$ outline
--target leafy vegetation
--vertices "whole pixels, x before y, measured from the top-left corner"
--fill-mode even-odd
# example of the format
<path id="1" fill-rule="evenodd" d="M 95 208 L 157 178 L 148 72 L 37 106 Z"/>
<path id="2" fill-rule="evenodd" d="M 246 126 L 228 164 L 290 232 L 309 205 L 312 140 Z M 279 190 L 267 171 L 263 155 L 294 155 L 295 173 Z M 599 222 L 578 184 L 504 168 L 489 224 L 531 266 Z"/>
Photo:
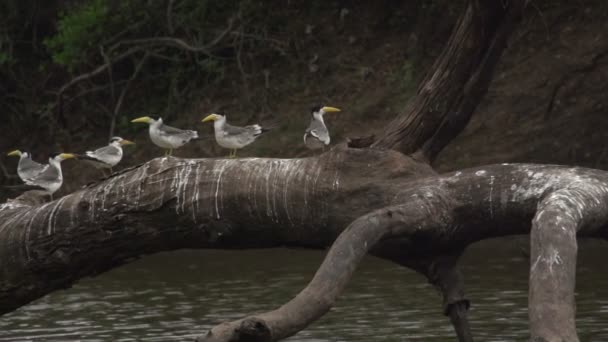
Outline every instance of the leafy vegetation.
<path id="1" fill-rule="evenodd" d="M 94 0 L 71 11 L 63 11 L 57 25 L 57 33 L 44 40 L 44 43 L 51 55 L 54 62 L 64 66 L 71 70 L 75 69 L 81 62 L 83 56 L 86 56 L 91 48 L 95 48 L 95 43 L 103 40 L 104 36 L 113 33 L 106 29 L 107 24 L 110 20 L 109 12 L 104 0 Z"/>

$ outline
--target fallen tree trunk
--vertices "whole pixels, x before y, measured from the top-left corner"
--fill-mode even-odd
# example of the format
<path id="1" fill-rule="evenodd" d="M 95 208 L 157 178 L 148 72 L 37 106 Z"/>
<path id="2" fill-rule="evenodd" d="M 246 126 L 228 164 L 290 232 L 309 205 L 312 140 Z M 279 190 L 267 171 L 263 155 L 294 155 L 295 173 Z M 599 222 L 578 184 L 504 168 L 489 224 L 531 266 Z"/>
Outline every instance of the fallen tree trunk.
<path id="1" fill-rule="evenodd" d="M 368 251 L 426 273 L 417 266 L 486 238 L 529 232 L 539 202 L 553 203 L 551 199 L 566 191 L 577 193 L 579 220 L 575 230 L 581 236 L 607 237 L 608 173 L 597 170 L 536 165 L 494 165 L 437 176 L 428 166 L 396 152 L 342 147 L 316 158 L 294 159 L 196 159 L 160 158 L 49 203 L 32 205 L 17 201 L 3 205 L 0 211 L 0 263 L 3 277 L 0 286 L 0 309 L 5 313 L 54 290 L 68 287 L 82 277 L 94 275 L 129 261 L 142 254 L 180 248 L 234 248 L 282 246 L 327 247 L 352 222 L 346 236 L 336 243 L 313 281 L 311 290 L 304 290 L 294 306 L 287 305 L 286 313 L 256 317 L 275 340 L 292 334 L 327 311 L 352 273 L 361 256 Z M 541 304 L 563 302 L 563 297 L 542 295 Z M 557 243 L 556 236 L 544 236 L 544 244 Z M 573 270 L 567 269 L 562 276 L 574 278 Z M 538 262 L 551 263 L 552 258 L 540 258 Z M 545 278 L 540 276 L 538 286 L 544 286 Z M 301 321 L 295 313 L 308 315 Z M 553 261 L 552 273 L 560 266 Z M 290 317 L 298 322 L 282 322 Z"/>

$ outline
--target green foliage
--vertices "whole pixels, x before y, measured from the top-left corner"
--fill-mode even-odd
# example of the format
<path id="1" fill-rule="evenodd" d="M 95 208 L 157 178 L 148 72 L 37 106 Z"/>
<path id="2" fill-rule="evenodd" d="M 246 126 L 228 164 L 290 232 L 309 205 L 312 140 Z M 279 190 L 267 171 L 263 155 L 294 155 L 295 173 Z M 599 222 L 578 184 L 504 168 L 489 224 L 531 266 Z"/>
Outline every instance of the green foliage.
<path id="1" fill-rule="evenodd" d="M 104 0 L 94 0 L 70 11 L 65 11 L 61 15 L 57 25 L 57 34 L 45 40 L 44 43 L 51 54 L 54 62 L 72 69 L 76 67 L 88 53 L 89 50 L 97 47 L 102 37 L 107 34 L 105 29 L 105 25 L 108 20 L 109 11 Z"/>

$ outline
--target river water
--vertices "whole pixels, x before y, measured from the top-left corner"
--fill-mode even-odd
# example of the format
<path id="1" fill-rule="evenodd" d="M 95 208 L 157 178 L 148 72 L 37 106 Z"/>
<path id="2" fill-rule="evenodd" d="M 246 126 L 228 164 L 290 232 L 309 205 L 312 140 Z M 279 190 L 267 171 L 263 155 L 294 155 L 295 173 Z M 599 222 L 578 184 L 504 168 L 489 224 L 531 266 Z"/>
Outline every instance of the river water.
<path id="1" fill-rule="evenodd" d="M 274 249 L 247 251 L 181 251 L 154 255 L 91 279 L 85 279 L 70 289 L 51 294 L 0 318 L 0 341 L 161 341 L 190 340 L 215 324 L 251 313 L 271 309 L 290 299 L 307 283 L 324 256 L 324 251 Z M 368 257 L 363 262 L 347 289 L 331 312 L 305 330 L 292 337 L 288 341 L 454 341 L 454 334 L 447 318 L 441 315 L 441 296 L 417 274 L 376 258 Z M 470 317 L 476 341 L 524 341 L 527 337 L 527 295 L 528 261 L 524 252 L 526 241 L 520 237 L 488 242 L 472 246 L 463 259 L 467 293 L 472 302 Z M 577 323 L 581 341 L 608 341 L 608 261 L 608 242 L 584 241 L 579 244 L 579 262 L 577 282 Z"/>

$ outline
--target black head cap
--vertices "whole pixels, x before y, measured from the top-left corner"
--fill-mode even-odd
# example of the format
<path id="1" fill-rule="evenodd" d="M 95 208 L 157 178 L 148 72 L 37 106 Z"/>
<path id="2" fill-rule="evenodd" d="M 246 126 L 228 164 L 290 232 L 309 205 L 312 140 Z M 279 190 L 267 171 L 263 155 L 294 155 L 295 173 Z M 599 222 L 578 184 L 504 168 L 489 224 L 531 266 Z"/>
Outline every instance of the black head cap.
<path id="1" fill-rule="evenodd" d="M 124 139 L 120 138 L 122 137 L 115 136 L 110 139 L 110 143 L 117 142 L 118 142 Z"/>
<path id="2" fill-rule="evenodd" d="M 54 152 L 56 153 L 51 153 L 49 156 L 49 158 L 54 158 L 62 153 L 58 152 Z"/>
<path id="3" fill-rule="evenodd" d="M 311 114 L 316 113 L 314 112 L 319 112 L 321 110 L 322 106 L 318 105 L 314 105 L 316 106 L 311 107 Z"/>

